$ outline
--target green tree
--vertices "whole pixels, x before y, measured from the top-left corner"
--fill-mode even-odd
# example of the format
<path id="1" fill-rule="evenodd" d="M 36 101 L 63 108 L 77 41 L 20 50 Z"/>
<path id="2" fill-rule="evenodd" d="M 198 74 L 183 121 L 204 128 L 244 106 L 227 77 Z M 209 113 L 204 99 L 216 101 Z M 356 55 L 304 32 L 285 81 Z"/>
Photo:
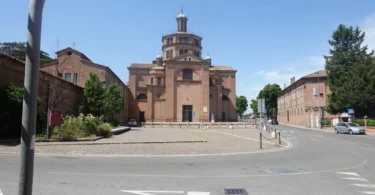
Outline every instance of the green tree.
<path id="1" fill-rule="evenodd" d="M 257 100 L 253 99 L 252 98 L 250 105 L 251 109 L 253 110 L 253 114 L 256 115 L 258 115 L 258 107 Z"/>
<path id="2" fill-rule="evenodd" d="M 96 74 L 92 73 L 90 73 L 90 78 L 86 81 L 84 89 L 84 108 L 86 113 L 90 113 L 94 115 L 95 116 L 99 116 L 101 113 L 103 102 L 104 93 L 104 89 L 101 82 L 100 82 L 99 78 Z"/>
<path id="3" fill-rule="evenodd" d="M 16 58 L 20 60 L 25 61 L 26 53 L 26 42 L 4 42 L 0 43 L 0 52 L 3 53 L 7 54 Z M 51 59 L 49 56 L 49 54 L 41 50 L 40 53 L 40 62 L 42 63 L 51 60 Z"/>
<path id="4" fill-rule="evenodd" d="M 281 91 L 281 89 L 279 85 L 277 84 L 268 84 L 259 92 L 258 99 L 265 99 L 265 106 L 267 110 L 267 116 L 271 116 L 272 110 L 274 107 L 277 111 L 277 101 L 278 95 Z"/>
<path id="5" fill-rule="evenodd" d="M 103 105 L 102 109 L 106 120 L 110 122 L 114 122 L 115 120 L 115 116 L 124 106 L 124 100 L 121 94 L 121 91 L 120 86 L 116 85 L 110 85 L 106 87 L 105 91 L 105 95 L 103 101 Z"/>
<path id="6" fill-rule="evenodd" d="M 367 46 L 362 46 L 365 37 L 365 33 L 360 31 L 358 27 L 355 28 L 346 26 L 341 24 L 333 33 L 332 38 L 329 43 L 332 47 L 329 52 L 329 56 L 324 56 L 326 61 L 325 68 L 327 72 L 327 85 L 330 89 L 332 93 L 328 95 L 328 102 L 327 111 L 333 114 L 344 112 L 349 108 L 355 108 L 357 116 L 367 114 L 368 111 L 375 108 L 375 78 L 374 51 L 367 53 Z"/>
<path id="7" fill-rule="evenodd" d="M 247 110 L 248 106 L 248 102 L 245 96 L 239 96 L 241 97 L 236 96 L 236 111 L 242 119 L 243 115 L 243 113 Z"/>

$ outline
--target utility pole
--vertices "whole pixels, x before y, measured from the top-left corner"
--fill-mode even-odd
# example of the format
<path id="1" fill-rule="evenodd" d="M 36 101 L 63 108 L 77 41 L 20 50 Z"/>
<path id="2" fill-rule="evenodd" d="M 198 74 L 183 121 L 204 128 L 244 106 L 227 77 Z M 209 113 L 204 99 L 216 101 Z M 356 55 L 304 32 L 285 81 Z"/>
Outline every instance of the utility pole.
<path id="1" fill-rule="evenodd" d="M 37 106 L 38 86 L 39 78 L 40 56 L 40 45 L 43 7 L 46 0 L 30 0 L 28 19 L 27 45 L 25 66 L 24 87 L 23 109 L 22 114 L 21 146 L 20 151 L 21 161 L 20 165 L 19 186 L 18 195 L 32 195 L 33 177 L 34 162 L 35 140 L 36 117 L 37 113 Z"/>

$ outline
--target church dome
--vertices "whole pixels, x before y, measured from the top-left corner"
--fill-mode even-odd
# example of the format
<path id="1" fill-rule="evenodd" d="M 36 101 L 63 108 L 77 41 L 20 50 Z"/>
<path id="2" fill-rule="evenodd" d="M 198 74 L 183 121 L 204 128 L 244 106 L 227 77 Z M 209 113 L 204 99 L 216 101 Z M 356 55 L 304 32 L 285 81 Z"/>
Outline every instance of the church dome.
<path id="1" fill-rule="evenodd" d="M 162 58 L 162 57 L 159 53 L 156 58 L 158 59 Z"/>
<path id="2" fill-rule="evenodd" d="M 209 55 L 205 57 L 205 60 L 211 60 L 211 57 Z"/>

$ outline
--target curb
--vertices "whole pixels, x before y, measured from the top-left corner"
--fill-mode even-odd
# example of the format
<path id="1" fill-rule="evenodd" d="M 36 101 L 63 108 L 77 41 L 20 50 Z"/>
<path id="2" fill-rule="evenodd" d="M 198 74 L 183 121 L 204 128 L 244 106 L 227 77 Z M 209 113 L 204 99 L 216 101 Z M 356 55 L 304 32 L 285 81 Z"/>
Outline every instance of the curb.
<path id="1" fill-rule="evenodd" d="M 112 129 L 111 131 L 114 135 L 118 135 L 124 133 L 125 133 L 131 130 L 131 127 L 118 127 L 120 128 Z"/>
<path id="2" fill-rule="evenodd" d="M 36 146 L 50 146 L 65 145 L 69 146 L 70 145 L 103 145 L 126 144 L 165 144 L 182 143 L 205 143 L 208 141 L 204 140 L 201 140 L 197 141 L 162 141 L 144 142 L 112 142 L 94 143 L 65 143 L 67 144 L 62 143 L 50 144 L 36 144 Z"/>
<path id="3" fill-rule="evenodd" d="M 310 128 L 300 126 L 288 124 L 283 123 L 279 123 L 279 125 L 280 125 L 298 128 L 306 130 L 315 131 L 319 131 L 329 133 L 331 133 L 331 131 L 322 129 Z"/>
<path id="4" fill-rule="evenodd" d="M 38 143 L 47 142 L 51 143 L 58 142 L 70 142 L 85 141 L 96 141 L 101 139 L 105 137 L 101 136 L 97 136 L 99 137 L 91 138 L 80 138 L 68 140 L 54 140 L 50 139 L 44 140 L 37 140 L 34 142 Z"/>

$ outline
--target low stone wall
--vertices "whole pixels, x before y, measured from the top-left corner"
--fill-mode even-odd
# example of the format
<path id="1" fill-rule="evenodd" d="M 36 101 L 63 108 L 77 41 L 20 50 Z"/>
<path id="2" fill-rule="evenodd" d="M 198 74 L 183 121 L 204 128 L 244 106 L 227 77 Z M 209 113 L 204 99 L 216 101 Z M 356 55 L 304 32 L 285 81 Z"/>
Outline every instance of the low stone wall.
<path id="1" fill-rule="evenodd" d="M 171 127 L 184 128 L 188 127 L 197 128 L 201 128 L 205 129 L 218 127 L 235 128 L 240 128 L 238 127 L 244 128 L 252 126 L 256 126 L 257 124 L 255 120 L 247 122 L 216 122 L 212 123 L 208 122 L 146 122 L 142 124 L 140 124 L 144 127 Z"/>

